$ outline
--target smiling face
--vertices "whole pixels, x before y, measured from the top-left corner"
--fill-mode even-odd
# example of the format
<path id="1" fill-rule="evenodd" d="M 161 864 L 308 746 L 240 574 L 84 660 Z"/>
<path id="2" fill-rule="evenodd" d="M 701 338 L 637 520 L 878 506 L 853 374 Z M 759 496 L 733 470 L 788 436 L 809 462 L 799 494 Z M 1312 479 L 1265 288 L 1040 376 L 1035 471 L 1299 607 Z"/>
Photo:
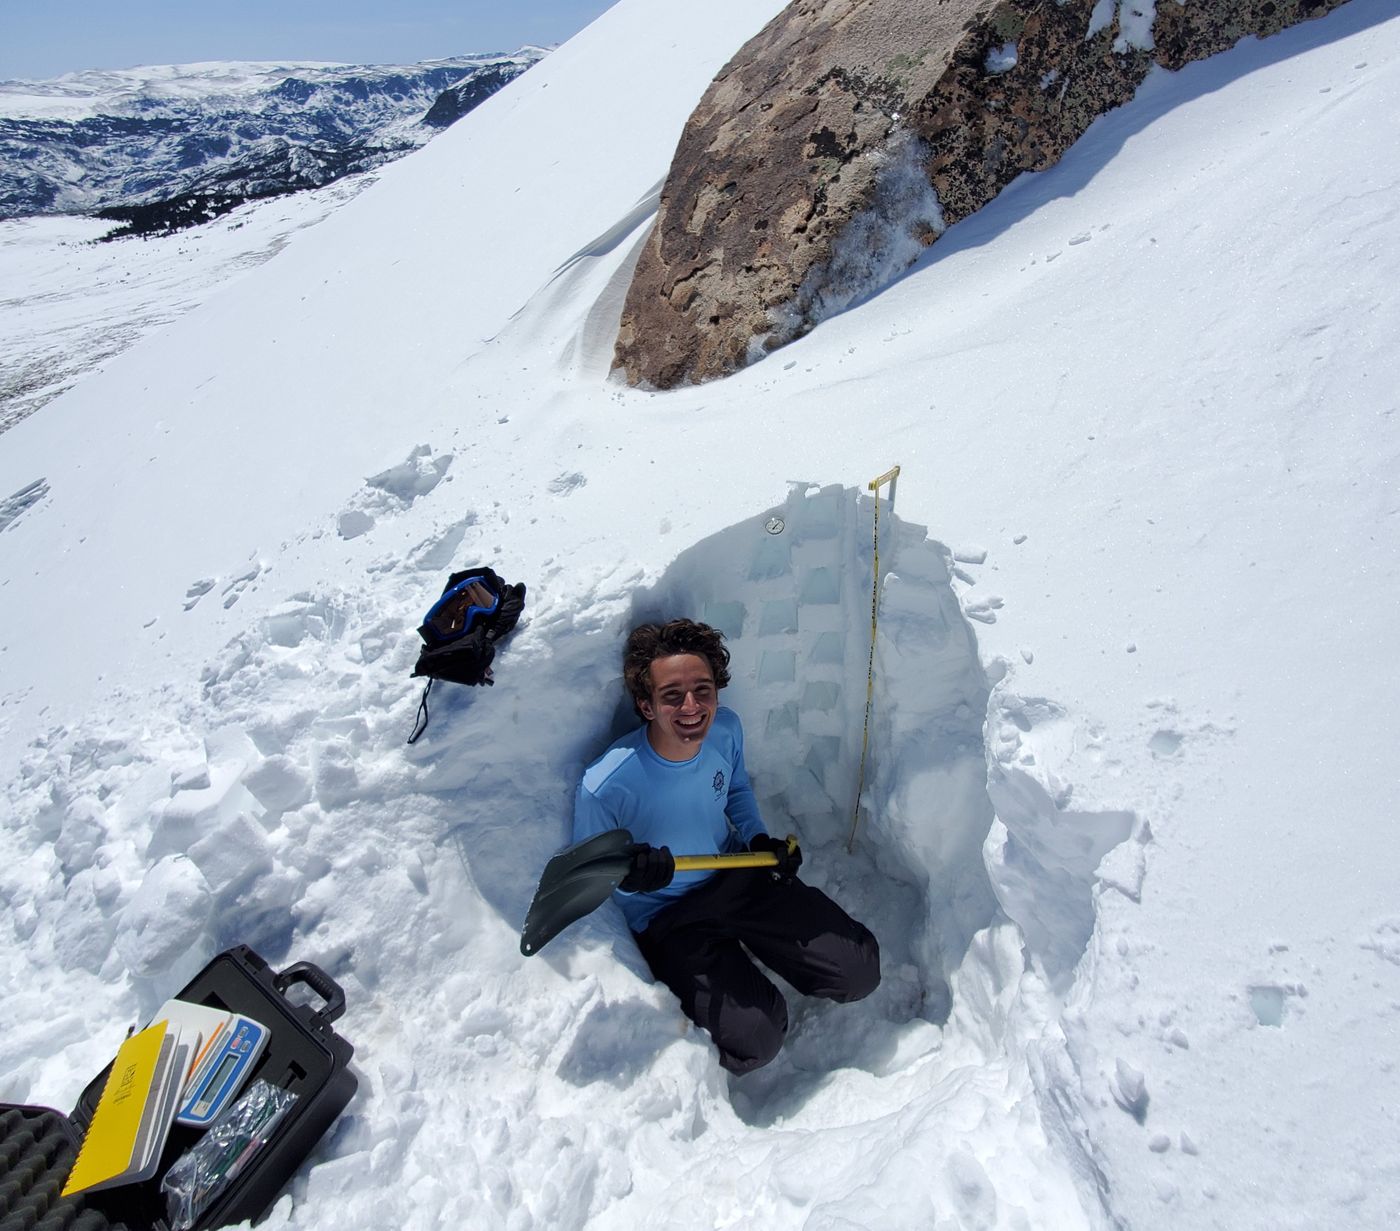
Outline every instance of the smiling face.
<path id="1" fill-rule="evenodd" d="M 718 706 L 718 689 L 711 666 L 705 658 L 695 654 L 677 654 L 652 660 L 649 670 L 651 689 L 648 698 L 638 700 L 638 706 L 648 723 L 648 741 L 655 752 L 669 761 L 687 761 L 695 756 L 710 728 Z"/>

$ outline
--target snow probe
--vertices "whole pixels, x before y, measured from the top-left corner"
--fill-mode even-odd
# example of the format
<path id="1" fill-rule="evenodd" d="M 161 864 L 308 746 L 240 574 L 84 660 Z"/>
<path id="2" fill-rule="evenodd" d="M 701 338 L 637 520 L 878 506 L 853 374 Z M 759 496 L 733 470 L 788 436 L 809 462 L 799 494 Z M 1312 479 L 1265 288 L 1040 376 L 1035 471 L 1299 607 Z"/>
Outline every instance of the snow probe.
<path id="1" fill-rule="evenodd" d="M 565 928 L 604 904 L 630 870 L 636 845 L 629 830 L 618 828 L 600 833 L 564 849 L 551 858 L 544 871 L 523 925 L 520 949 L 524 956 L 534 955 Z M 772 851 L 711 855 L 675 855 L 675 871 L 726 870 L 777 866 L 778 856 Z M 796 848 L 797 838 L 790 834 L 787 839 L 790 852 Z"/>

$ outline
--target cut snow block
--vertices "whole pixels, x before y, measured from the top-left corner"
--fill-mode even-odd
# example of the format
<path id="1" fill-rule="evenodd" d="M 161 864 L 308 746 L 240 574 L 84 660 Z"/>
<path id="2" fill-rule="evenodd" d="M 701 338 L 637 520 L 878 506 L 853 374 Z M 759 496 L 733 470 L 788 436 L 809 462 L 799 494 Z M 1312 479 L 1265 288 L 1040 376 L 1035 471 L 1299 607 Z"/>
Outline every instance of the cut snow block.
<path id="1" fill-rule="evenodd" d="M 839 759 L 841 742 L 839 736 L 815 736 L 809 740 L 809 749 L 805 762 L 806 766 L 824 787 L 828 786 L 828 776 Z"/>
<path id="2" fill-rule="evenodd" d="M 808 662 L 812 665 L 840 665 L 844 663 L 844 640 L 840 633 L 832 631 L 820 633 L 815 640 L 808 656 Z"/>
<path id="3" fill-rule="evenodd" d="M 845 608 L 837 603 L 804 605 L 800 612 L 802 632 L 810 637 L 827 632 L 844 633 L 846 619 Z"/>
<path id="4" fill-rule="evenodd" d="M 289 648 L 297 646 L 309 637 L 323 639 L 327 636 L 332 620 L 331 614 L 325 603 L 312 599 L 308 600 L 291 600 L 274 607 L 263 620 L 264 637 L 271 644 Z"/>
<path id="5" fill-rule="evenodd" d="M 171 785 L 170 792 L 172 796 L 184 791 L 197 790 L 207 790 L 211 785 L 208 763 L 201 760 L 171 770 Z"/>
<path id="6" fill-rule="evenodd" d="M 840 602 L 840 588 L 839 579 L 833 569 L 823 567 L 811 569 L 807 574 L 801 585 L 800 600 L 804 605 L 831 604 Z"/>
<path id="7" fill-rule="evenodd" d="M 703 622 L 720 630 L 728 640 L 735 640 L 741 637 L 747 610 L 742 602 L 708 602 L 703 605 Z"/>
<path id="8" fill-rule="evenodd" d="M 794 508 L 794 514 L 803 539 L 828 539 L 836 536 L 840 531 L 844 520 L 845 491 L 838 487 L 827 489 L 815 496 L 807 498 Z"/>
<path id="9" fill-rule="evenodd" d="M 764 602 L 759 627 L 759 635 L 765 636 L 798 632 L 798 607 L 795 599 L 778 599 Z"/>
<path id="10" fill-rule="evenodd" d="M 774 708 L 768 712 L 765 728 L 765 734 L 770 737 L 790 733 L 796 733 L 798 729 L 798 710 L 795 702 L 790 702 Z"/>
<path id="11" fill-rule="evenodd" d="M 783 818 L 791 815 L 791 811 L 786 794 L 779 792 L 759 798 L 760 814 L 766 818 Z M 777 827 L 777 821 L 773 822 Z"/>
<path id="12" fill-rule="evenodd" d="M 274 867 L 273 852 L 260 827 L 247 815 L 240 813 L 191 846 L 188 853 L 214 895 L 217 904 L 231 899 L 259 878 L 272 872 Z"/>
<path id="13" fill-rule="evenodd" d="M 765 685 L 795 682 L 795 651 L 781 650 L 779 651 L 764 651 L 760 658 L 758 673 L 758 684 Z"/>
<path id="14" fill-rule="evenodd" d="M 425 444 L 415 448 L 403 462 L 366 479 L 366 485 L 387 493 L 410 506 L 416 499 L 431 492 L 441 481 L 452 463 L 453 455 L 445 454 L 432 459 L 430 446 Z"/>
<path id="15" fill-rule="evenodd" d="M 260 804 L 271 812 L 281 813 L 301 807 L 312 799 L 313 793 L 311 784 L 305 773 L 285 754 L 277 754 L 263 761 L 243 776 L 243 784 Z"/>
<path id="16" fill-rule="evenodd" d="M 755 552 L 749 572 L 748 580 L 755 582 L 779 578 L 787 574 L 791 568 L 788 544 L 780 539 L 770 537 L 761 542 Z"/>
<path id="17" fill-rule="evenodd" d="M 800 704 L 802 711 L 828 712 L 835 709 L 839 703 L 841 690 L 839 685 L 822 681 L 814 681 L 808 683 L 804 689 Z"/>
<path id="18" fill-rule="evenodd" d="M 809 743 L 812 739 L 822 736 L 840 736 L 847 728 L 848 719 L 843 707 L 827 711 L 802 709 L 799 714 L 799 737 L 805 743 Z"/>
<path id="19" fill-rule="evenodd" d="M 116 948 L 129 969 L 139 977 L 149 977 L 168 970 L 200 937 L 212 909 L 212 895 L 207 881 L 194 862 L 182 855 L 171 855 L 161 859 L 148 869 L 139 887 L 123 909 L 120 926 L 115 937 Z"/>
<path id="20" fill-rule="evenodd" d="M 790 814 L 794 816 L 805 816 L 826 814 L 832 811 L 833 802 L 816 776 L 806 766 L 798 768 L 787 788 Z"/>

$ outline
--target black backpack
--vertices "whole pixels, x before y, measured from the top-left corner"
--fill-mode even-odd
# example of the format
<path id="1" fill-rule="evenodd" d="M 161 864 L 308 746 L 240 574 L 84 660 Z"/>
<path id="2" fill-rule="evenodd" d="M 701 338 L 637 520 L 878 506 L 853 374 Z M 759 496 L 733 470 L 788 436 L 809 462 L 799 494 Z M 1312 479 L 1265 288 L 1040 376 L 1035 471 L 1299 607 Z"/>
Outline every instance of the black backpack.
<path id="1" fill-rule="evenodd" d="M 473 686 L 494 684 L 491 669 L 496 644 L 513 630 L 523 610 L 526 588 L 524 583 L 508 584 L 490 568 L 481 566 L 452 573 L 438 601 L 430 608 L 418 630 L 424 645 L 411 676 L 427 678 L 410 744 L 416 742 L 428 725 L 428 697 L 435 679 Z"/>

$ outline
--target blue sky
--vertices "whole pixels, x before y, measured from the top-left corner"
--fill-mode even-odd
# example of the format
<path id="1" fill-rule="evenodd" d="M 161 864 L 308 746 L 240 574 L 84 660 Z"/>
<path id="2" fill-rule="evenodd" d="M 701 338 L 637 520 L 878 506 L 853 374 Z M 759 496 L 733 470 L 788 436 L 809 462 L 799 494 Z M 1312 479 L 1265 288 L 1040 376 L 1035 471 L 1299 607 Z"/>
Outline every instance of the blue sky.
<path id="1" fill-rule="evenodd" d="M 44 4 L 29 0 L 0 0 L 0 79 L 42 79 L 88 68 L 114 68 L 211 60 L 321 60 L 360 63 L 402 63 L 486 51 L 510 51 L 527 42 L 545 45 L 562 42 L 612 5 L 612 0 L 400 0 L 393 4 L 363 0 L 241 0 L 212 4 L 201 0 L 66 0 Z"/>

